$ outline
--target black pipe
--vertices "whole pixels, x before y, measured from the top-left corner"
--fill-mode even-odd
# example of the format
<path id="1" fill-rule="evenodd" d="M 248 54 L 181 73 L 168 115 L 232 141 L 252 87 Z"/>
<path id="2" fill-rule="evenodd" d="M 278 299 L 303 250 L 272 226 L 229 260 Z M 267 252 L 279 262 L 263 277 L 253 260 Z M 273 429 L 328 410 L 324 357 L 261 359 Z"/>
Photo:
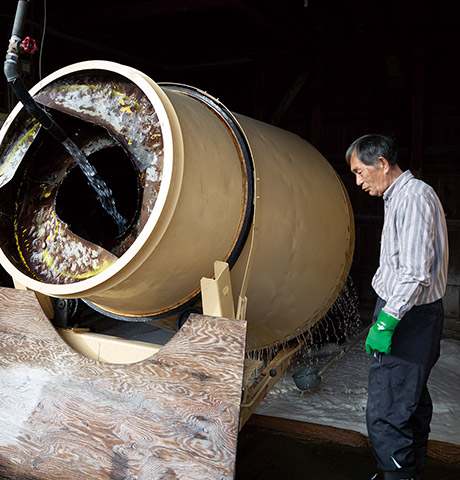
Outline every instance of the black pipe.
<path id="1" fill-rule="evenodd" d="M 30 0 L 19 0 L 17 7 L 12 33 L 12 36 L 21 39 L 27 11 Z"/>
<path id="2" fill-rule="evenodd" d="M 20 76 L 17 69 L 18 65 L 19 55 L 22 46 L 21 41 L 27 10 L 30 0 L 19 0 L 10 41 L 4 64 L 4 73 L 8 83 L 18 99 L 24 106 L 29 113 L 59 142 L 62 143 L 66 141 L 68 137 L 66 133 L 57 125 L 49 114 L 36 103 L 29 93 Z"/>
<path id="3" fill-rule="evenodd" d="M 13 30 L 4 64 L 4 73 L 9 84 L 18 99 L 24 106 L 27 111 L 73 156 L 87 178 L 90 185 L 95 191 L 96 195 L 102 206 L 113 219 L 119 230 L 120 235 L 126 232 L 128 223 L 117 211 L 110 191 L 103 180 L 99 177 L 94 169 L 77 147 L 64 131 L 52 118 L 45 110 L 38 105 L 29 93 L 20 76 L 17 69 L 19 56 L 23 49 L 21 41 L 27 8 L 31 0 L 19 0 L 13 27 Z"/>

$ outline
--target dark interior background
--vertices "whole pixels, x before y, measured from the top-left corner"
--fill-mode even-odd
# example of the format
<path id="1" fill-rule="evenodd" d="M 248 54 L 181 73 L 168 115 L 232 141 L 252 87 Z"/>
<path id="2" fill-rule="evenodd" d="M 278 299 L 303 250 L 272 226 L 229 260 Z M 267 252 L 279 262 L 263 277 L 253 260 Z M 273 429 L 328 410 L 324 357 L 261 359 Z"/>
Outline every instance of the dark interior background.
<path id="1" fill-rule="evenodd" d="M 363 308 L 374 303 L 370 280 L 377 266 L 383 207 L 380 199 L 371 198 L 355 186 L 344 160 L 344 151 L 354 139 L 365 133 L 382 133 L 394 136 L 399 147 L 401 165 L 434 187 L 444 204 L 449 230 L 451 254 L 448 291 L 445 300 L 446 317 L 458 320 L 460 291 L 460 193 L 459 139 L 460 117 L 460 21 L 453 2 L 412 0 L 246 0 L 139 0 L 102 2 L 83 0 L 72 2 L 53 0 L 31 0 L 25 34 L 37 39 L 41 51 L 23 59 L 23 79 L 29 87 L 57 69 L 78 61 L 103 59 L 118 62 L 140 69 L 157 82 L 185 83 L 206 91 L 217 98 L 231 110 L 294 132 L 312 143 L 333 165 L 343 180 L 352 201 L 356 224 L 356 247 L 351 275 Z M 6 53 L 17 2 L 9 0 L 1 2 L 0 27 Z M 4 81 L 0 82 L 0 111 L 3 119 L 16 103 Z"/>

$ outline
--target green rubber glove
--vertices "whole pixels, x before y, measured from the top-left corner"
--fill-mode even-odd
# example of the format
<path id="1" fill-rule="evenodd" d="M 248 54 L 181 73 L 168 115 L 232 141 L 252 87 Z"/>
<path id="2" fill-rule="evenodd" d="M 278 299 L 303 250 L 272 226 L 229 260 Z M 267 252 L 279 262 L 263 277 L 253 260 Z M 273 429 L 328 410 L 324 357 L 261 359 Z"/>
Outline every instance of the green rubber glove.
<path id="1" fill-rule="evenodd" d="M 391 342 L 394 330 L 399 322 L 400 321 L 382 310 L 379 315 L 378 319 L 370 329 L 365 344 L 367 354 L 372 354 L 373 350 L 386 354 L 391 353 Z"/>

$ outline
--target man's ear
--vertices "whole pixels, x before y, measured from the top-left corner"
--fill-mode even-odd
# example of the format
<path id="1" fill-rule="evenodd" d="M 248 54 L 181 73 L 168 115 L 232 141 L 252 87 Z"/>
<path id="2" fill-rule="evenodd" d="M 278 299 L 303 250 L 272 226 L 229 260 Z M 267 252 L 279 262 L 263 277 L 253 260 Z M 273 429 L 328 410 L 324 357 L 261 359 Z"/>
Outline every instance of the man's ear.
<path id="1" fill-rule="evenodd" d="M 391 168 L 388 161 L 385 157 L 379 156 L 381 157 L 378 157 L 379 166 L 382 168 L 383 168 L 384 173 L 388 173 L 391 169 Z"/>

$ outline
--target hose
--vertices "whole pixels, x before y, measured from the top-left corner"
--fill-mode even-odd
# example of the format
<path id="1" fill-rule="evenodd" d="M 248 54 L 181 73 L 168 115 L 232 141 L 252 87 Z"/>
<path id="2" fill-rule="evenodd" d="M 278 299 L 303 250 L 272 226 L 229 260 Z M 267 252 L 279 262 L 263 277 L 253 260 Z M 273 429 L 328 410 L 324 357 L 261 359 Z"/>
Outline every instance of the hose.
<path id="1" fill-rule="evenodd" d="M 36 103 L 29 93 L 22 80 L 18 72 L 18 64 L 19 56 L 22 46 L 21 40 L 27 11 L 30 0 L 19 0 L 17 8 L 12 32 L 6 57 L 4 64 L 4 71 L 7 81 L 17 98 L 24 106 L 27 111 L 60 143 L 64 143 L 69 138 L 59 125 L 57 125 L 50 115 Z"/>

